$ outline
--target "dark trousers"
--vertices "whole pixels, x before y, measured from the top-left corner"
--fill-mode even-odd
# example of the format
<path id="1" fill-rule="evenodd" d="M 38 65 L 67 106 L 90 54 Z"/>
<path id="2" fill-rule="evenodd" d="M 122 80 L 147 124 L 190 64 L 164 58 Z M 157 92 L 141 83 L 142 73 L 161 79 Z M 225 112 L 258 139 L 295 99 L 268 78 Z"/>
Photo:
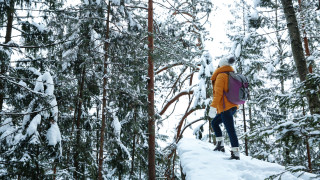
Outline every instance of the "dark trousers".
<path id="1" fill-rule="evenodd" d="M 212 120 L 211 124 L 214 131 L 216 137 L 222 137 L 222 133 L 219 125 L 223 122 L 229 136 L 232 148 L 233 147 L 239 147 L 239 144 L 235 129 L 234 125 L 234 121 L 233 116 L 238 108 L 234 107 L 217 115 L 216 115 L 214 119 Z"/>

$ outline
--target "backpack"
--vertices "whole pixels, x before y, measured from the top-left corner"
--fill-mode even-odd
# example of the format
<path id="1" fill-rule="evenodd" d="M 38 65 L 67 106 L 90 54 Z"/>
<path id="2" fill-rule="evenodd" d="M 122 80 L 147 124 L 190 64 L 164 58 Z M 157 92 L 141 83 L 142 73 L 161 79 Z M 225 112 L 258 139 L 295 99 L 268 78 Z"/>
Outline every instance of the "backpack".
<path id="1" fill-rule="evenodd" d="M 248 80 L 244 75 L 235 73 L 233 72 L 222 72 L 228 74 L 228 92 L 225 92 L 224 90 L 224 94 L 231 103 L 236 104 L 244 104 L 246 100 L 250 99 L 249 98 L 249 88 L 248 90 L 249 85 Z M 223 100 L 224 108 L 225 108 L 224 98 Z"/>

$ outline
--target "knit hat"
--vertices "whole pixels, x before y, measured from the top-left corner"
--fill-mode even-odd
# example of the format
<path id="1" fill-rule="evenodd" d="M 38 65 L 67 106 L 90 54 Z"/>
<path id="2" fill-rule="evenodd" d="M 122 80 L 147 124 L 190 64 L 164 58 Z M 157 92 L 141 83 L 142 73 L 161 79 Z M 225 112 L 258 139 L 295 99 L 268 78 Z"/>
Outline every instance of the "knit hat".
<path id="1" fill-rule="evenodd" d="M 230 66 L 235 62 L 235 58 L 234 57 L 230 57 L 228 58 L 224 58 L 220 60 L 219 65 L 220 67 L 228 65 Z"/>

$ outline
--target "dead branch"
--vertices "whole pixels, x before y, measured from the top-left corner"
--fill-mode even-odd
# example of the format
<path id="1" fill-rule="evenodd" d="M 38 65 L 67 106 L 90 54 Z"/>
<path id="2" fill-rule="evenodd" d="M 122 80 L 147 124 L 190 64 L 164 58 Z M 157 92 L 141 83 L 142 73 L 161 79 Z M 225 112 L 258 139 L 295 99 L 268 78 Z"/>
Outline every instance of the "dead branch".
<path id="1" fill-rule="evenodd" d="M 186 95 L 194 94 L 193 93 L 192 89 L 191 91 L 187 91 L 181 92 L 178 94 L 166 104 L 162 110 L 161 109 L 160 115 L 163 115 L 167 109 L 173 102 L 178 100 L 181 96 Z"/>

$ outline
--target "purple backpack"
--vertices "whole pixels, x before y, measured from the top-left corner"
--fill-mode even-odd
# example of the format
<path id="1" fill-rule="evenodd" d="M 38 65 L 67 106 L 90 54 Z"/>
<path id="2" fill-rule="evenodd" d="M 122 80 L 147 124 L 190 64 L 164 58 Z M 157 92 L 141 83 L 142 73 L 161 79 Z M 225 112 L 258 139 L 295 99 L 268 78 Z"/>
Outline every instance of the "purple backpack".
<path id="1" fill-rule="evenodd" d="M 244 104 L 247 99 L 248 101 L 249 97 L 249 88 L 248 90 L 249 84 L 247 79 L 244 75 L 240 74 L 237 74 L 233 72 L 222 72 L 228 74 L 228 92 L 224 92 L 224 94 L 231 103 L 236 104 Z M 225 108 L 224 98 L 223 101 L 223 107 Z"/>

